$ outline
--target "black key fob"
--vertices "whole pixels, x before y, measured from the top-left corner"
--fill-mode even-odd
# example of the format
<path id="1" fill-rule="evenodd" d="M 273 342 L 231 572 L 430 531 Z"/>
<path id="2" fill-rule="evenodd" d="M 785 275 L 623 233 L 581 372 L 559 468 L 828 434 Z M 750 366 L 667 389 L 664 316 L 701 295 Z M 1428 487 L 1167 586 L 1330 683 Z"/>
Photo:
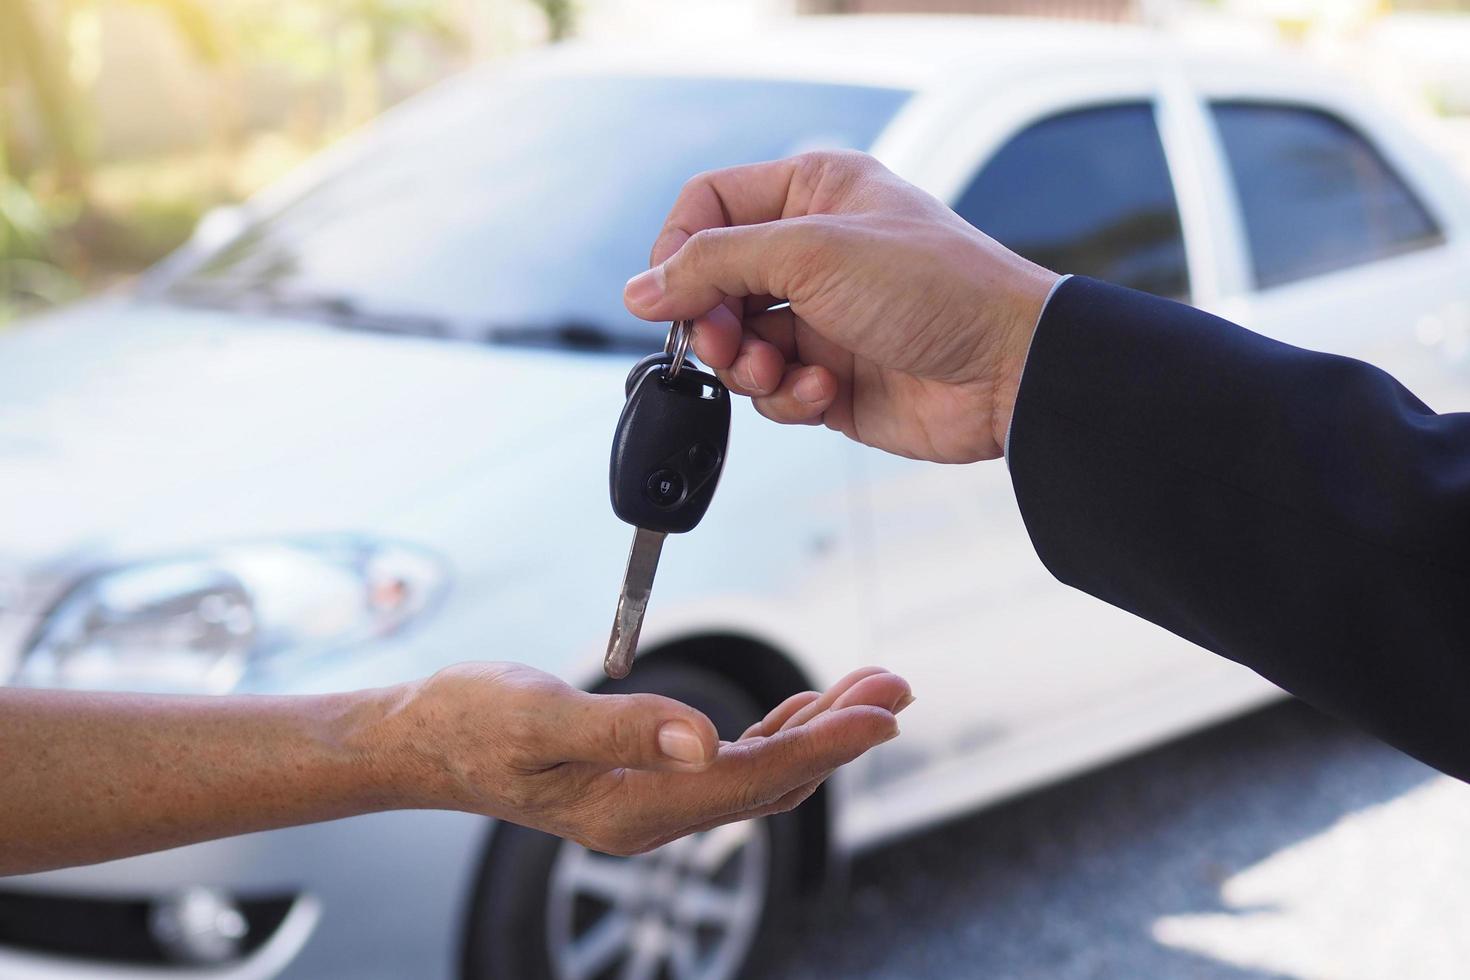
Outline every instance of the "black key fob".
<path id="1" fill-rule="evenodd" d="M 712 499 L 725 460 L 731 419 L 730 393 L 715 376 L 684 365 L 671 377 L 666 355 L 656 355 L 639 362 L 629 378 L 628 395 L 614 435 L 610 471 L 610 491 L 613 510 L 620 519 L 636 527 L 666 533 L 688 532 L 700 522 Z"/>

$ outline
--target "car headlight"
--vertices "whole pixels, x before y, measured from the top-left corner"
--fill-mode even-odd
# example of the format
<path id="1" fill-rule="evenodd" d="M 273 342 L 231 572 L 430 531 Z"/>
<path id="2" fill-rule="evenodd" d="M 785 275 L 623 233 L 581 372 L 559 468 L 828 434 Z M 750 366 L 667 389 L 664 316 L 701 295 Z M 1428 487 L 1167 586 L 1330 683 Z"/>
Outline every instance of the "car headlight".
<path id="1" fill-rule="evenodd" d="M 446 567 L 429 553 L 406 545 L 346 537 L 233 545 L 199 553 L 102 570 L 79 581 L 47 615 L 19 665 L 14 682 L 25 686 L 148 691 L 219 693 L 233 688 L 253 661 L 289 652 L 292 656 L 325 652 L 395 632 L 437 603 L 447 583 Z"/>

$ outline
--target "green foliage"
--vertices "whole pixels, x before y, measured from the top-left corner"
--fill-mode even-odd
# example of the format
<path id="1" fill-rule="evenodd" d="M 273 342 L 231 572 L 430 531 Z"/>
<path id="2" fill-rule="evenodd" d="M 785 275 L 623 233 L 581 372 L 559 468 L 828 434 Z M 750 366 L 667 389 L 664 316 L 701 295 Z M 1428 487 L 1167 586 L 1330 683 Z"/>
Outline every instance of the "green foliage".
<path id="1" fill-rule="evenodd" d="M 171 21 L 178 37 L 182 40 L 197 59 L 208 64 L 218 64 L 223 58 L 224 42 L 217 16 L 211 5 L 195 0 L 135 0 L 139 5 L 159 8 Z"/>
<path id="2" fill-rule="evenodd" d="M 573 0 L 535 0 L 536 5 L 541 9 L 547 20 L 549 37 L 553 41 L 561 40 L 571 35 L 575 27 L 576 6 Z"/>
<path id="3" fill-rule="evenodd" d="M 146 267 L 166 255 L 187 240 L 208 206 L 198 196 L 184 197 L 140 196 L 128 202 L 126 212 L 121 214 L 94 212 L 94 222 L 87 230 L 86 247 L 94 262 L 100 266 L 113 269 L 136 269 Z"/>
<path id="4" fill-rule="evenodd" d="M 454 47 L 463 43 L 463 36 L 440 0 L 320 0 L 311 4 L 281 0 L 233 9 L 227 20 L 237 59 L 276 64 L 301 80 L 319 80 L 366 67 L 376 68 L 389 61 L 400 42 L 411 37 L 426 37 Z"/>
<path id="5" fill-rule="evenodd" d="M 0 180 L 0 259 L 25 258 L 38 259 L 46 257 L 49 251 L 51 223 L 37 199 L 23 184 L 7 173 Z"/>
<path id="6" fill-rule="evenodd" d="M 78 282 L 55 261 L 57 216 L 49 214 L 38 198 L 14 176 L 0 168 L 0 328 L 12 318 L 36 307 L 57 303 L 73 297 L 79 290 Z"/>
<path id="7" fill-rule="evenodd" d="M 237 158 L 202 159 L 223 146 L 238 152 L 247 142 L 237 100 L 248 69 L 264 69 L 319 91 L 335 86 L 340 97 L 321 100 L 314 133 L 293 131 L 293 138 L 318 144 L 383 108 L 379 77 L 392 71 L 398 51 L 421 49 L 403 42 L 429 40 L 441 50 L 465 43 L 443 0 L 0 0 L 0 322 L 19 309 L 72 296 L 81 281 L 92 281 L 149 264 L 185 240 L 203 210 L 254 184 L 236 175 L 256 172 Z M 148 172 L 181 176 L 173 185 L 128 174 L 96 154 L 98 123 L 86 79 L 72 74 L 86 60 L 73 46 L 89 40 L 73 26 L 125 6 L 152 12 L 195 62 L 215 69 L 214 98 L 220 100 L 210 133 L 203 133 L 196 157 L 140 162 Z"/>
<path id="8" fill-rule="evenodd" d="M 44 134 L 51 157 L 68 179 L 73 178 L 80 165 L 83 143 L 77 97 L 65 65 L 64 55 L 43 31 L 33 0 L 0 0 L 0 82 L 6 90 L 17 89 L 28 94 L 35 111 L 37 123 Z M 0 143 L 9 144 L 12 136 L 7 125 L 0 133 Z M 0 122 L 9 122 L 8 113 Z"/>

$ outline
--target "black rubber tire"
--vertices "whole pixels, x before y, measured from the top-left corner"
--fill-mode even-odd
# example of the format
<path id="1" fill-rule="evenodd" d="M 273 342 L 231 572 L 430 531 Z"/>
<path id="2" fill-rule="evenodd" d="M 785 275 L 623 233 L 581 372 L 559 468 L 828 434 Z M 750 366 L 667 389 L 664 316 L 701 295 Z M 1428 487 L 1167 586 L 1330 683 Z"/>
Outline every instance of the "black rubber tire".
<path id="1" fill-rule="evenodd" d="M 561 842 L 553 836 L 508 823 L 497 826 L 479 874 L 467 922 L 463 967 L 464 980 L 554 980 L 547 943 L 546 901 L 551 869 Z M 627 680 L 611 682 L 600 690 L 610 693 L 647 692 L 670 696 L 700 709 L 714 722 L 722 738 L 733 739 L 765 713 L 742 689 L 715 673 L 676 663 L 641 664 Z M 770 839 L 767 895 L 746 963 L 729 980 L 760 976 L 761 966 L 780 949 L 798 900 L 797 855 L 800 839 L 797 813 L 765 818 Z"/>

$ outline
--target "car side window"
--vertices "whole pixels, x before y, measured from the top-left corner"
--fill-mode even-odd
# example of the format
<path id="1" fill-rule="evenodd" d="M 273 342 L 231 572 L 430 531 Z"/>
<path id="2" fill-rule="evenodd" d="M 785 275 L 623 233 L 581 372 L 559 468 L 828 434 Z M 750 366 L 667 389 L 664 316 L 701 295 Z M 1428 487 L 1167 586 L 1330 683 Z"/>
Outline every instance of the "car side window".
<path id="1" fill-rule="evenodd" d="M 1237 193 L 1257 286 L 1264 289 L 1437 244 L 1444 238 L 1430 213 L 1372 144 L 1361 133 L 1331 113 L 1308 107 L 1238 101 L 1213 102 L 1211 109 Z"/>
<path id="2" fill-rule="evenodd" d="M 1140 102 L 1084 108 L 1047 117 L 1023 129 L 996 152 L 961 196 L 955 209 L 963 218 L 1012 250 L 1055 271 L 1087 275 L 1170 298 L 1187 299 L 1189 289 L 1186 252 L 1171 178 L 1151 104 Z"/>

